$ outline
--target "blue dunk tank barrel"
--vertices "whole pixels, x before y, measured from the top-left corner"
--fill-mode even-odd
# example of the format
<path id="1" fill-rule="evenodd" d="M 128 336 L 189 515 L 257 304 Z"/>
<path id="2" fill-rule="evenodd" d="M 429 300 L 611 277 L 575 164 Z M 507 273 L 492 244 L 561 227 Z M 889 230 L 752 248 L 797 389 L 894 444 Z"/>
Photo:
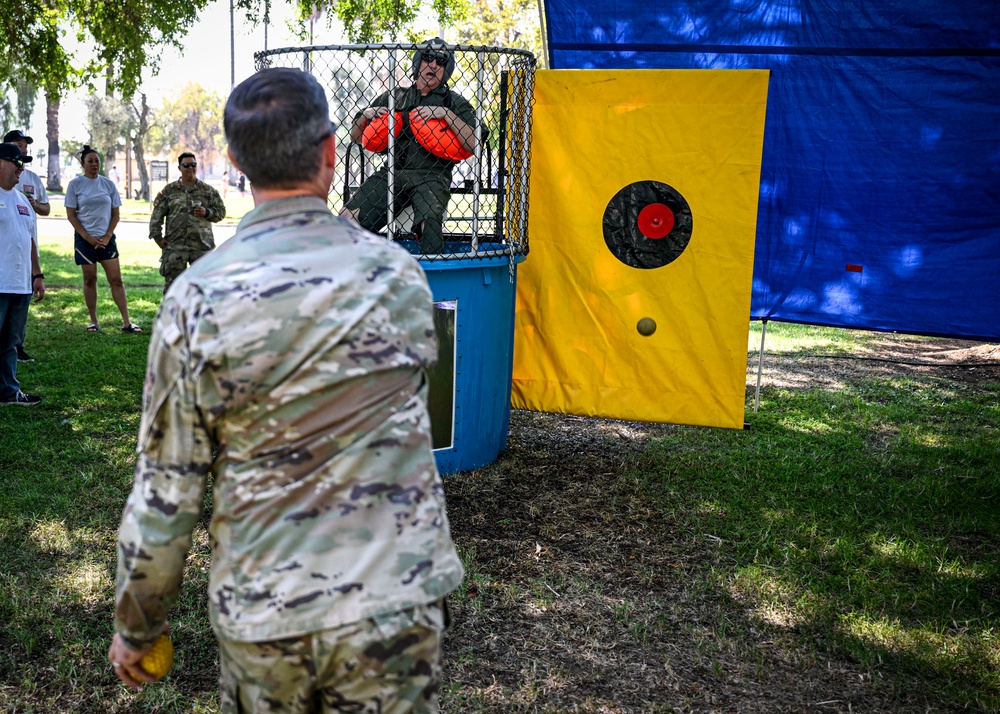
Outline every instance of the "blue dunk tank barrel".
<path id="1" fill-rule="evenodd" d="M 431 414 L 433 445 L 438 468 L 444 474 L 475 469 L 491 463 L 505 447 L 508 433 L 512 369 L 516 265 L 525 259 L 522 255 L 440 261 L 421 261 L 432 291 L 439 353 L 437 365 L 430 371 L 429 409 Z"/>
<path id="2" fill-rule="evenodd" d="M 510 411 L 516 271 L 528 252 L 528 188 L 535 57 L 521 49 L 447 44 L 436 38 L 416 44 L 356 44 L 273 49 L 255 53 L 256 67 L 292 66 L 312 73 L 327 89 L 338 150 L 330 206 L 333 212 L 356 211 L 359 224 L 405 246 L 421 262 L 432 291 L 439 346 L 438 364 L 431 370 L 429 395 L 434 447 L 439 469 L 444 474 L 481 468 L 495 460 L 506 444 Z M 449 181 L 441 223 L 428 230 L 426 214 L 416 217 L 414 199 L 416 173 L 410 173 L 410 159 L 427 151 L 447 163 L 421 163 L 421 172 L 448 166 Z M 421 120 L 411 88 L 421 89 L 421 67 L 441 67 L 446 56 L 441 81 L 447 84 L 447 104 L 475 133 L 472 148 L 449 124 L 433 119 Z M 351 202 L 369 179 L 386 188 L 384 199 Z M 352 136 L 360 118 L 375 105 L 386 110 L 384 121 L 369 120 Z M 427 211 L 427 198 L 420 198 L 421 211 Z"/>

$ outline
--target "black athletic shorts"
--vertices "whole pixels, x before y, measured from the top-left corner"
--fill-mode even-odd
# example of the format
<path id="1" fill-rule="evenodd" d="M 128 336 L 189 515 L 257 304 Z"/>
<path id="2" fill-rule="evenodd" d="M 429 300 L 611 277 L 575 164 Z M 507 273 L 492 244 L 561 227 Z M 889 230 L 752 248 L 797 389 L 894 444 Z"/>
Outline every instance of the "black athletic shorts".
<path id="1" fill-rule="evenodd" d="M 107 246 L 100 248 L 95 247 L 85 240 L 78 233 L 74 233 L 75 241 L 75 263 L 78 265 L 91 265 L 118 258 L 119 254 L 116 243 L 116 236 L 113 234 Z"/>

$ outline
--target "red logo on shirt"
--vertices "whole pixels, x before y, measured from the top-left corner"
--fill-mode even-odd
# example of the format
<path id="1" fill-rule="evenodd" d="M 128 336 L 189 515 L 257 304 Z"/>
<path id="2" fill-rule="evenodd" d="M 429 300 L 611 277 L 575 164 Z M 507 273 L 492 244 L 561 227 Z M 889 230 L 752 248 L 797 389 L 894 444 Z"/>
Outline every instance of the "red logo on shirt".
<path id="1" fill-rule="evenodd" d="M 30 210 L 28 206 L 23 206 L 17 203 L 17 207 L 19 214 L 27 216 L 31 215 L 30 214 Z"/>

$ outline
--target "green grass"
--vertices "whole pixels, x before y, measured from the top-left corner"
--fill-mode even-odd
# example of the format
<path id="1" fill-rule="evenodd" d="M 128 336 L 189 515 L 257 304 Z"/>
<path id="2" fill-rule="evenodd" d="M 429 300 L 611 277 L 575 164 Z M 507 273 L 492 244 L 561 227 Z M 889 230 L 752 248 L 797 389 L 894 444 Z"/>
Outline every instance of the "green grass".
<path id="1" fill-rule="evenodd" d="M 705 623 L 690 623 L 687 634 L 709 632 L 704 649 L 707 672 L 718 678 L 735 621 L 758 622 L 792 631 L 812 651 L 847 657 L 892 679 L 924 681 L 950 707 L 1000 712 L 1000 557 L 1000 407 L 997 381 L 971 385 L 936 375 L 868 379 L 840 390 L 764 388 L 760 412 L 747 411 L 748 431 L 678 428 L 648 443 L 637 462 L 622 465 L 621 481 L 643 498 L 648 514 L 672 518 L 676 530 L 718 547 L 718 556 L 704 565 L 706 578 L 692 582 L 700 597 L 724 601 L 727 614 Z M 216 710 L 216 651 L 205 613 L 206 567 L 209 553 L 204 521 L 197 529 L 183 595 L 173 617 L 178 663 L 165 683 L 134 694 L 118 684 L 104 658 L 111 630 L 116 528 L 132 479 L 148 334 L 84 333 L 87 316 L 66 240 L 45 237 L 41 244 L 50 290 L 43 302 L 32 306 L 27 346 L 39 361 L 19 366 L 23 388 L 46 398 L 39 408 L 0 410 L 0 710 L 22 712 L 208 712 Z M 491 575 L 474 541 L 459 541 L 469 575 L 458 594 L 484 617 L 490 616 L 489 592 L 506 608 L 519 597 L 534 612 L 545 613 L 576 587 L 552 573 L 514 584 Z M 771 323 L 768 327 L 768 353 L 851 353 L 874 339 L 864 333 Z M 152 244 L 131 246 L 123 268 L 134 320 L 148 329 L 159 305 L 158 250 Z M 652 628 L 636 624 L 650 603 L 611 598 L 606 615 L 645 646 L 677 635 L 673 617 Z M 442 688 L 449 711 L 498 711 L 494 689 L 476 690 L 448 680 Z M 118 322 L 102 273 L 99 311 L 108 327 Z M 529 679 L 524 689 L 545 712 L 539 681 Z M 759 345 L 759 324 L 749 343 Z M 587 586 L 600 596 L 600 583 Z"/>
<path id="2" fill-rule="evenodd" d="M 788 323 L 780 323 L 768 322 L 764 348 L 765 356 L 768 352 L 787 353 L 832 354 L 849 354 L 879 339 L 879 334 L 861 331 Z M 762 323 L 758 321 L 750 322 L 749 348 L 754 354 L 754 363 L 756 363 L 756 355 L 760 349 Z"/>
<path id="3" fill-rule="evenodd" d="M 236 224 L 248 212 L 253 208 L 253 198 L 248 190 L 243 198 L 237 190 L 230 190 L 224 198 L 227 215 L 220 223 L 225 224 Z M 123 198 L 119 213 L 120 220 L 149 221 L 153 203 L 144 201 Z M 50 199 L 51 210 L 49 218 L 66 218 L 66 213 L 62 196 L 52 195 Z"/>
<path id="4" fill-rule="evenodd" d="M 72 232 L 60 233 L 54 224 L 47 222 L 40 227 L 39 250 L 41 263 L 44 269 L 47 291 L 46 298 L 37 307 L 44 307 L 53 288 L 70 287 L 76 290 L 81 309 L 83 308 L 82 295 L 79 291 L 82 285 L 81 267 L 75 264 L 72 252 Z M 157 273 L 161 249 L 151 240 L 118 241 L 120 253 L 119 263 L 126 289 L 138 287 L 160 287 L 162 292 L 162 277 Z M 103 270 L 99 266 L 98 271 L 100 283 L 99 294 L 108 289 Z M 157 297 L 153 305 L 139 305 L 149 309 L 153 315 L 160 302 Z M 110 312 L 100 308 L 101 315 L 117 313 L 113 308 Z M 133 299 L 129 292 L 129 306 L 131 312 Z M 137 300 L 146 299 L 136 295 Z M 83 317 L 88 316 L 83 309 Z M 110 293 L 106 296 L 110 301 Z"/>
<path id="5" fill-rule="evenodd" d="M 759 413 L 747 412 L 748 431 L 680 429 L 672 438 L 654 441 L 634 474 L 645 496 L 671 509 L 681 522 L 721 544 L 728 560 L 715 574 L 717 585 L 766 621 L 792 626 L 830 650 L 848 654 L 865 665 L 913 675 L 932 683 L 960 703 L 1000 712 L 1000 517 L 1000 382 L 969 383 L 934 374 L 863 379 L 842 390 L 764 389 Z M 768 327 L 768 353 L 845 355 L 879 340 L 878 334 L 774 323 Z M 755 323 L 749 343 L 759 346 L 760 325 Z"/>

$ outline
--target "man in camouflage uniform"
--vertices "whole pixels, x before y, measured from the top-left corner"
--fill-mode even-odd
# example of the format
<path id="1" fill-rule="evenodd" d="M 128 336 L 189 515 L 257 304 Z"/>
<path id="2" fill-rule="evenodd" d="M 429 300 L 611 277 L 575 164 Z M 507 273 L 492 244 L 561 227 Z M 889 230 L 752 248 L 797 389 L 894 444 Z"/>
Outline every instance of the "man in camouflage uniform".
<path id="1" fill-rule="evenodd" d="M 167 185 L 156 197 L 150 221 L 150 236 L 163 250 L 161 257 L 160 273 L 165 279 L 164 293 L 183 271 L 201 257 L 215 248 L 211 222 L 218 222 L 226 216 L 226 210 L 222 199 L 216 190 L 197 178 L 197 163 L 195 155 L 186 151 L 178 157 L 179 179 Z M 162 234 L 164 221 L 166 222 L 166 235 Z"/>
<path id="2" fill-rule="evenodd" d="M 120 524 L 114 637 L 108 655 L 121 679 L 134 687 L 152 679 L 137 664 L 164 628 L 167 612 L 177 599 L 184 562 L 201 512 L 208 473 L 214 476 L 214 508 L 209 528 L 213 550 L 209 587 L 210 617 L 220 645 L 222 712 L 436 712 L 446 595 L 459 584 L 464 573 L 451 539 L 443 490 L 431 447 L 426 370 L 436 356 L 431 294 L 419 264 L 401 248 L 330 213 L 326 201 L 337 161 L 325 90 L 312 76 L 292 68 L 264 69 L 238 85 L 227 102 L 224 123 L 231 157 L 254 184 L 256 207 L 241 222 L 234 237 L 180 275 L 163 301 L 151 339 L 134 485 Z"/>

